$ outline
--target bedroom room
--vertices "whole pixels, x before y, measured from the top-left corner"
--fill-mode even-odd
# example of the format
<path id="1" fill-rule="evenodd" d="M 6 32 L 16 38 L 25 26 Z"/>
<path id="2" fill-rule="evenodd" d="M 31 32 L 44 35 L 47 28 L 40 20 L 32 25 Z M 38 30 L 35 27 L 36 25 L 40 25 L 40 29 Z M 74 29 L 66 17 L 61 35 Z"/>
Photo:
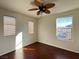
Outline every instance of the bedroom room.
<path id="1" fill-rule="evenodd" d="M 0 3 L 0 59 L 79 59 L 79 27 L 79 0 L 47 0 L 5 0 L 1 0 Z"/>

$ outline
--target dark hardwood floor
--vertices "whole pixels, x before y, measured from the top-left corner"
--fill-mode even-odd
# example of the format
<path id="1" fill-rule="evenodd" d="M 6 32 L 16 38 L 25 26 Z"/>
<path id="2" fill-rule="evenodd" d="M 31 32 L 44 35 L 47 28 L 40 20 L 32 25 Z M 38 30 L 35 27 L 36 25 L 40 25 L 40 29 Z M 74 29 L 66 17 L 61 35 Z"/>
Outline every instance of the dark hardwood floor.
<path id="1" fill-rule="evenodd" d="M 79 54 L 71 52 L 61 49 L 47 45 L 40 43 L 37 42 L 37 43 L 32 44 L 21 49 L 19 49 L 16 51 L 6 54 L 2 56 L 0 56 L 0 59 L 79 59 Z"/>

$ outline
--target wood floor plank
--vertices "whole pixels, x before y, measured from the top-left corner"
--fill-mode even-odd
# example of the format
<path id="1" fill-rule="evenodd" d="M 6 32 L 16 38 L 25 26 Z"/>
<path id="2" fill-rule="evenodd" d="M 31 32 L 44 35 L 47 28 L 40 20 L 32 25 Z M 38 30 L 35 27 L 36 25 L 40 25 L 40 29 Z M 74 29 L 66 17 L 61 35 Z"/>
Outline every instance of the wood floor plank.
<path id="1" fill-rule="evenodd" d="M 32 44 L 21 49 L 19 49 L 10 53 L 6 54 L 2 56 L 0 56 L 0 59 L 79 59 L 79 54 L 68 51 L 54 47 L 44 44 L 40 43 L 37 42 L 37 43 Z"/>

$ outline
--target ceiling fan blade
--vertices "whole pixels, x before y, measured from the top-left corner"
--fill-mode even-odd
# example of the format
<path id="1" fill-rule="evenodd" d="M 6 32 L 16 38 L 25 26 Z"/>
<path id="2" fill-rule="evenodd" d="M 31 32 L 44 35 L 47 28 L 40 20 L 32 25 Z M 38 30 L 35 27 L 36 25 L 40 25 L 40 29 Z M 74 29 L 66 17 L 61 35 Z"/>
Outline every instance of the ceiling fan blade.
<path id="1" fill-rule="evenodd" d="M 55 6 L 55 3 L 49 3 L 45 5 L 46 10 L 47 9 L 51 8 Z"/>
<path id="2" fill-rule="evenodd" d="M 41 0 L 34 0 L 34 4 L 37 6 L 39 6 L 41 4 Z"/>
<path id="3" fill-rule="evenodd" d="M 34 11 L 39 9 L 37 8 L 33 8 L 31 9 L 27 10 L 29 11 Z"/>
<path id="4" fill-rule="evenodd" d="M 48 10 L 43 11 L 47 14 L 50 14 L 50 11 Z"/>
<path id="5" fill-rule="evenodd" d="M 40 11 L 38 11 L 37 14 L 38 16 L 40 13 Z"/>

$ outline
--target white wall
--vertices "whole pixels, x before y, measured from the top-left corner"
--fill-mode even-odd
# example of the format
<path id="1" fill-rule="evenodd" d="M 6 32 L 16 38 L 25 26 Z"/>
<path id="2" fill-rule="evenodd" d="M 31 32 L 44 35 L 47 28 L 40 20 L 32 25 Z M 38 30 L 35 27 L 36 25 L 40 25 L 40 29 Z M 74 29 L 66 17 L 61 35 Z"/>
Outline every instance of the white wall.
<path id="1" fill-rule="evenodd" d="M 15 50 L 16 46 L 15 47 L 16 43 L 16 37 L 21 31 L 23 33 L 22 42 L 23 44 L 21 45 L 26 46 L 33 43 L 37 41 L 37 24 L 38 20 L 36 20 L 36 19 L 22 14 L 11 11 L 5 9 L 1 9 L 0 7 L 0 55 L 2 55 L 12 51 Z M 16 35 L 12 36 L 5 36 L 7 37 L 3 36 L 3 21 L 2 16 L 5 16 L 3 15 L 14 16 L 16 17 Z M 34 26 L 35 28 L 34 29 L 35 33 L 33 34 L 28 34 L 28 27 L 27 26 L 28 22 L 27 24 L 28 21 L 32 21 L 36 24 Z"/>
<path id="2" fill-rule="evenodd" d="M 79 53 L 79 9 L 76 9 L 69 11 L 57 14 L 53 15 L 51 15 L 40 18 L 38 28 L 38 38 L 39 42 L 41 42 L 49 45 L 58 47 L 64 49 L 78 53 Z M 56 34 L 56 18 L 59 17 L 63 17 L 64 16 L 73 16 L 73 24 L 72 35 L 72 39 L 68 41 L 62 41 L 57 39 Z"/>
<path id="3" fill-rule="evenodd" d="M 39 26 L 38 24 L 38 20 L 34 18 L 30 17 L 27 16 L 22 14 L 11 11 L 4 9 L 0 9 L 0 55 L 2 55 L 12 51 L 15 49 L 16 39 L 16 37 L 21 31 L 23 34 L 22 40 L 23 44 L 21 45 L 26 46 L 30 44 L 38 41 L 49 45 L 54 46 L 68 50 L 79 53 L 79 38 L 78 40 L 79 36 L 78 36 L 79 34 L 79 30 L 78 32 L 79 26 L 79 9 L 77 9 L 70 11 L 57 14 L 53 15 L 46 16 L 39 19 Z M 55 29 L 56 24 L 55 24 L 57 16 L 58 17 L 67 16 L 71 16 L 69 15 L 73 16 L 73 23 L 72 36 L 72 40 L 68 41 L 65 41 L 57 40 L 56 35 L 56 27 Z M 4 37 L 3 34 L 3 21 L 2 16 L 5 16 L 3 15 L 14 16 L 16 17 L 16 35 L 14 36 L 10 36 Z M 35 33 L 33 35 L 29 34 L 28 35 L 27 22 L 29 21 L 33 21 L 35 24 L 35 31 L 34 29 Z"/>

